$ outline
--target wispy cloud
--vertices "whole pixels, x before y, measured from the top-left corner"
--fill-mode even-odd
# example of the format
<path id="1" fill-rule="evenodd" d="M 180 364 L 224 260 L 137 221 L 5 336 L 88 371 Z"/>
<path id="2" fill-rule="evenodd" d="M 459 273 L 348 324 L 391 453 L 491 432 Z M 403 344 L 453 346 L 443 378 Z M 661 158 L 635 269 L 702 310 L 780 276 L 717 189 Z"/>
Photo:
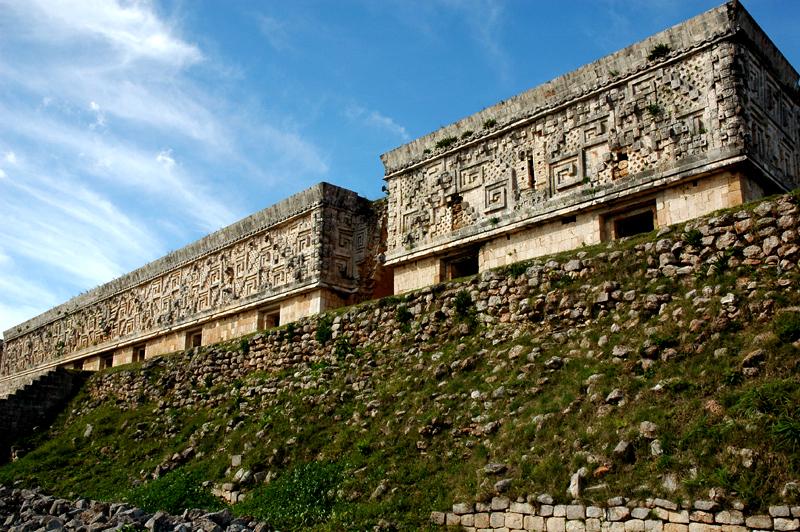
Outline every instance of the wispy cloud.
<path id="1" fill-rule="evenodd" d="M 275 50 L 282 51 L 290 48 L 289 34 L 285 23 L 273 17 L 262 14 L 257 14 L 256 19 L 260 31 L 267 41 Z"/>
<path id="2" fill-rule="evenodd" d="M 237 196 L 218 170 L 245 172 L 249 180 L 287 181 L 298 173 L 323 175 L 329 167 L 317 148 L 295 130 L 286 132 L 262 113 L 254 113 L 222 89 L 235 65 L 215 64 L 196 43 L 183 35 L 179 17 L 165 18 L 149 0 L 0 0 L 0 75 L 4 85 L 0 100 L 0 274 L 0 331 L 51 306 L 76 293 L 109 280 L 165 253 L 168 249 L 227 224 L 246 214 L 241 196 Z M 275 154 L 275 163 L 265 172 L 263 158 Z M 273 24 L 273 36 L 280 38 L 279 26 Z"/>
<path id="3" fill-rule="evenodd" d="M 405 127 L 399 124 L 393 119 L 374 110 L 370 110 L 355 104 L 351 104 L 345 110 L 345 114 L 347 118 L 354 121 L 358 121 L 372 127 L 386 131 L 401 138 L 403 140 L 409 140 L 410 137 Z"/>
<path id="4" fill-rule="evenodd" d="M 511 61 L 501 42 L 503 20 L 504 12 L 502 3 L 498 0 L 439 0 L 448 8 L 458 10 L 471 30 L 470 32 L 482 47 L 493 67 L 500 77 L 506 80 L 510 78 L 511 70 Z"/>

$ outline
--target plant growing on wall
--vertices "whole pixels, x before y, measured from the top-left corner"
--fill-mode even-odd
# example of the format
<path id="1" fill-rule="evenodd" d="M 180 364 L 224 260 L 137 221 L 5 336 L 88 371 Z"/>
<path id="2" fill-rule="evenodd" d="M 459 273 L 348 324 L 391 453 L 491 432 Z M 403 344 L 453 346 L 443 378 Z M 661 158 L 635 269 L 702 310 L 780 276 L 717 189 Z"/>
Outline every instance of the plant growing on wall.
<path id="1" fill-rule="evenodd" d="M 654 46 L 650 51 L 648 58 L 649 61 L 653 61 L 664 57 L 668 55 L 673 49 L 667 44 L 663 43 L 659 43 Z"/>
<path id="2" fill-rule="evenodd" d="M 473 130 L 467 130 L 463 132 L 461 136 L 462 139 L 466 139 L 472 136 L 474 132 Z"/>
<path id="3" fill-rule="evenodd" d="M 316 340 L 322 345 L 325 345 L 332 337 L 333 333 L 332 329 L 333 319 L 330 315 L 324 315 L 318 320 L 317 325 L 317 329 L 315 335 Z"/>
<path id="4" fill-rule="evenodd" d="M 484 122 L 483 126 L 485 129 L 489 129 L 495 127 L 497 124 L 497 120 L 493 119 L 489 119 Z"/>
<path id="5" fill-rule="evenodd" d="M 447 148 L 456 143 L 458 139 L 455 137 L 450 136 L 452 137 L 446 137 L 438 141 L 437 140 L 436 147 L 438 149 L 442 149 Z"/>
<path id="6" fill-rule="evenodd" d="M 649 113 L 651 117 L 655 118 L 659 118 L 664 112 L 663 107 L 659 104 L 654 102 L 647 105 L 645 109 Z"/>

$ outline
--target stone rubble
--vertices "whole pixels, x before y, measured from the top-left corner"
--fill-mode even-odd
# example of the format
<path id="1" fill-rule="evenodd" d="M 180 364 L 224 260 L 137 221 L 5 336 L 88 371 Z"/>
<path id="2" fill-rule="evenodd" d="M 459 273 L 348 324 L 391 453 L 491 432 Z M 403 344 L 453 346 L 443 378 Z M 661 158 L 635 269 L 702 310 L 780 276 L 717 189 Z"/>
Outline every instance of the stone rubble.
<path id="1" fill-rule="evenodd" d="M 153 532 L 191 532 L 195 531 L 210 532 L 266 532 L 274 529 L 265 523 L 246 518 L 234 518 L 228 510 L 209 512 L 202 510 L 187 510 L 181 515 L 172 515 L 162 512 L 151 514 L 127 504 L 117 503 L 107 503 L 82 499 L 70 501 L 46 495 L 35 489 L 19 489 L 0 486 L 0 530 L 9 532 L 60 531 L 90 532 L 108 530 L 145 530 Z"/>

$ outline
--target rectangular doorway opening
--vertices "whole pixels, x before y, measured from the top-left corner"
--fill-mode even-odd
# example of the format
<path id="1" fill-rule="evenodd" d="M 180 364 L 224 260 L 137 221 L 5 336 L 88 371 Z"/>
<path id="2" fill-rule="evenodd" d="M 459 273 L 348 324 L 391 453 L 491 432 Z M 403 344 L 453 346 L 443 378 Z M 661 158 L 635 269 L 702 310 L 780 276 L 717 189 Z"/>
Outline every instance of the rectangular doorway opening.
<path id="1" fill-rule="evenodd" d="M 258 330 L 265 330 L 280 326 L 280 308 L 269 308 L 267 309 L 258 310 L 257 327 Z"/>
<path id="2" fill-rule="evenodd" d="M 133 353 L 132 362 L 143 362 L 146 357 L 146 344 L 140 344 L 133 347 Z"/>
<path id="3" fill-rule="evenodd" d="M 100 369 L 108 369 L 113 367 L 114 358 L 112 353 L 107 354 L 100 354 Z"/>
<path id="4" fill-rule="evenodd" d="M 84 365 L 84 361 L 82 360 L 77 360 L 72 363 L 72 369 L 77 370 L 83 370 Z"/>
<path id="5" fill-rule="evenodd" d="M 614 230 L 616 238 L 621 238 L 654 231 L 654 221 L 652 211 L 648 211 L 617 219 L 614 223 Z"/>
<path id="6" fill-rule="evenodd" d="M 656 228 L 656 208 L 654 203 L 639 205 L 614 213 L 605 216 L 604 231 L 606 239 L 613 240 L 651 232 Z"/>
<path id="7" fill-rule="evenodd" d="M 202 346 L 202 329 L 194 329 L 186 332 L 186 339 L 185 348 L 187 349 L 194 348 Z"/>
<path id="8" fill-rule="evenodd" d="M 469 251 L 443 259 L 442 269 L 443 281 L 447 281 L 473 275 L 479 273 L 479 261 L 477 248 Z"/>

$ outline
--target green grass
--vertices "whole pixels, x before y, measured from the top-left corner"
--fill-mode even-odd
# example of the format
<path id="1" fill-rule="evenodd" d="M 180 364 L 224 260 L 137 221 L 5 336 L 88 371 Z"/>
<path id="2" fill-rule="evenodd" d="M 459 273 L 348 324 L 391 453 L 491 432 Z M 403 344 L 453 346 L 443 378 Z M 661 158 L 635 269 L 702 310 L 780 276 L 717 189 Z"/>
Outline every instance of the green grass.
<path id="1" fill-rule="evenodd" d="M 318 317 L 315 339 L 326 351 L 296 350 L 293 364 L 252 372 L 228 383 L 215 372 L 185 380 L 186 362 L 180 354 L 95 375 L 52 427 L 25 442 L 31 453 L 0 468 L 1 483 L 37 484 L 56 496 L 120 500 L 176 512 L 188 506 L 220 507 L 201 482 L 229 483 L 237 470 L 229 465 L 231 455 L 242 454 L 244 469 L 270 474 L 271 483 L 244 487 L 249 496 L 232 511 L 268 520 L 280 529 L 364 530 L 387 518 L 401 530 L 429 528 L 428 513 L 447 509 L 453 502 L 489 498 L 498 478 L 481 472 L 488 462 L 506 463 L 512 497 L 548 492 L 563 503 L 571 474 L 584 465 L 591 472 L 608 465 L 610 472 L 587 481 L 606 488 L 586 492 L 587 502 L 601 503 L 614 494 L 703 499 L 711 487 L 725 487 L 755 511 L 779 501 L 782 485 L 800 476 L 800 390 L 797 354 L 799 293 L 777 286 L 778 275 L 770 268 L 734 267 L 676 279 L 647 278 L 644 245 L 655 240 L 655 232 L 616 243 L 583 248 L 595 269 L 589 278 L 544 272 L 538 290 L 529 295 L 532 319 L 486 325 L 472 297 L 479 278 L 433 286 L 431 301 L 419 316 L 408 310 L 421 301 L 412 294 L 338 311 L 342 319 L 361 323 L 376 311 L 385 312 L 395 327 L 390 345 L 360 344 L 351 331 L 333 337 L 333 315 Z M 620 293 L 635 290 L 637 300 L 604 310 L 592 303 L 602 282 L 615 282 Z M 284 342 L 271 353 L 276 356 L 299 340 L 301 328 L 287 327 L 263 333 L 268 339 Z M 535 263 L 574 258 L 575 251 L 509 266 L 496 274 L 519 279 Z M 157 480 L 150 478 L 156 467 L 191 446 L 194 456 Z M 663 454 L 651 455 L 650 442 L 638 434 L 641 421 L 655 422 Z M 131 398 L 97 393 L 97 384 L 105 378 L 124 391 L 143 381 Z M 740 362 L 757 347 L 766 352 L 756 375 L 746 375 Z M 587 319 L 566 317 L 559 305 L 566 300 L 587 302 Z M 614 458 L 612 451 L 622 438 L 632 443 L 636 460 L 626 464 Z M 728 291 L 736 296 L 740 312 L 730 317 L 717 300 Z M 251 337 L 226 343 L 224 350 L 254 353 Z M 677 474 L 679 493 L 666 493 L 659 476 Z M 609 406 L 604 400 L 614 388 L 624 392 L 625 405 Z M 700 237 L 679 227 L 670 237 L 690 243 Z M 755 460 L 746 467 L 738 451 L 752 449 Z M 614 262 L 594 259 L 613 250 L 622 252 Z M 646 296 L 664 298 L 654 309 L 644 308 Z M 616 345 L 628 347 L 628 354 L 615 359 L 611 353 Z M 800 278 L 796 270 L 780 274 L 797 286 Z M 706 287 L 712 294 L 706 303 L 693 305 Z M 696 332 L 688 330 L 692 320 L 705 320 Z M 523 353 L 511 359 L 508 352 L 519 345 Z M 757 281 L 759 290 L 745 290 L 749 281 Z M 563 365 L 546 365 L 554 357 L 561 357 Z M 90 423 L 93 435 L 82 437 Z M 387 488 L 372 498 L 378 485 Z M 195 357 L 209 356 L 204 348 Z"/>

